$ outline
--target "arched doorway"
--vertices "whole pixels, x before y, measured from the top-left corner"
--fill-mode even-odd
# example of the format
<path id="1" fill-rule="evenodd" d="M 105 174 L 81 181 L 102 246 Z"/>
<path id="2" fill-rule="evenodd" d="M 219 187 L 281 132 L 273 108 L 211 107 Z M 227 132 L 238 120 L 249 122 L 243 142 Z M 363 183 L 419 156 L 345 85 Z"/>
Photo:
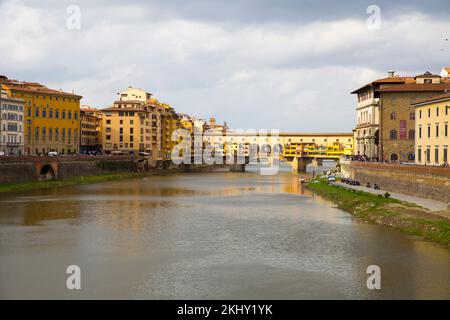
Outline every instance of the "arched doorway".
<path id="1" fill-rule="evenodd" d="M 42 181 L 55 180 L 55 173 L 51 165 L 47 164 L 42 167 L 39 174 L 39 181 Z"/>
<path id="2" fill-rule="evenodd" d="M 391 153 L 390 160 L 393 161 L 398 161 L 398 154 L 394 153 L 392 155 Z"/>

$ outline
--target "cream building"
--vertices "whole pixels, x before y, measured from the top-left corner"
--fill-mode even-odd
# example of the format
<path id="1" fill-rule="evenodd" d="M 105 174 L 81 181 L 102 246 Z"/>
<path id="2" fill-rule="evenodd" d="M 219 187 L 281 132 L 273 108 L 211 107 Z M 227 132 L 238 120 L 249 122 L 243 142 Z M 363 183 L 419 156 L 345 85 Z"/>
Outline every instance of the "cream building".
<path id="1" fill-rule="evenodd" d="M 450 116 L 450 93 L 444 94 L 421 100 L 414 104 L 415 109 L 416 131 L 417 132 L 415 140 L 416 150 L 416 164 L 437 165 L 448 165 L 449 161 L 449 153 L 448 149 L 450 144 L 449 128 Z"/>
<path id="2" fill-rule="evenodd" d="M 4 155 L 12 155 L 19 156 L 24 154 L 24 99 L 11 98 L 7 96 L 7 90 L 1 89 L 0 94 L 0 151 Z"/>

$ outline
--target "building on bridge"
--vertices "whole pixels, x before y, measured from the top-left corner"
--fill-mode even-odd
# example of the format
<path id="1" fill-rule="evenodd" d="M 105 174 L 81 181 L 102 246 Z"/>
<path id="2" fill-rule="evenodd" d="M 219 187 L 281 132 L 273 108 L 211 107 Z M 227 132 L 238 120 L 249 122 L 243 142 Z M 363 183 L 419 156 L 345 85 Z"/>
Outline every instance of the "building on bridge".
<path id="1" fill-rule="evenodd" d="M 0 152 L 4 155 L 12 155 L 19 156 L 24 154 L 24 138 L 23 134 L 24 126 L 24 100 L 15 98 L 8 97 L 6 90 L 1 89 L 0 94 Z"/>

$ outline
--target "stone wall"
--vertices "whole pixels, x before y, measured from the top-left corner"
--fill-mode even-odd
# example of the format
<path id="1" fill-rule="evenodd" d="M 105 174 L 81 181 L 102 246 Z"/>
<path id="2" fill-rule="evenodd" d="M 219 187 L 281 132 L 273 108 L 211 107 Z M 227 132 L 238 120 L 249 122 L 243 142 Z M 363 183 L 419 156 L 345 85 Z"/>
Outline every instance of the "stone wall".
<path id="1" fill-rule="evenodd" d="M 0 157 L 0 183 L 12 183 L 38 181 L 39 175 L 39 169 L 48 164 L 52 166 L 55 171 L 55 175 L 58 180 L 79 176 L 99 175 L 101 174 L 139 171 L 152 169 L 152 165 L 146 165 L 142 162 L 134 161 L 128 156 L 117 156 L 119 157 L 109 156 L 88 157 L 80 156 L 66 156 L 62 157 Z"/>
<path id="2" fill-rule="evenodd" d="M 412 195 L 427 198 L 429 198 L 450 203 L 450 168 L 426 166 L 393 164 L 362 162 L 357 162 L 353 161 L 348 164 L 341 165 L 344 176 L 360 181 L 363 186 L 368 182 L 372 184 L 376 183 L 384 190 Z"/>

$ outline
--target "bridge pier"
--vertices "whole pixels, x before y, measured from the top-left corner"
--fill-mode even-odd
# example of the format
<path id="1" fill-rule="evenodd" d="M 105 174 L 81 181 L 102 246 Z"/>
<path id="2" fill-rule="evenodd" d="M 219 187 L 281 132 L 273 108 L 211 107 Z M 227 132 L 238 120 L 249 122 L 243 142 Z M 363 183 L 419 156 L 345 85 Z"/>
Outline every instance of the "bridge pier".
<path id="1" fill-rule="evenodd" d="M 229 167 L 230 168 L 230 172 L 245 172 L 245 164 L 230 164 Z"/>
<path id="2" fill-rule="evenodd" d="M 294 172 L 301 173 L 305 173 L 306 171 L 307 165 L 311 163 L 312 161 L 312 159 L 311 158 L 301 157 L 294 157 L 292 164 L 292 168 Z"/>
<path id="3" fill-rule="evenodd" d="M 316 166 L 323 166 L 323 159 L 321 158 L 315 158 L 312 162 L 313 165 Z"/>

